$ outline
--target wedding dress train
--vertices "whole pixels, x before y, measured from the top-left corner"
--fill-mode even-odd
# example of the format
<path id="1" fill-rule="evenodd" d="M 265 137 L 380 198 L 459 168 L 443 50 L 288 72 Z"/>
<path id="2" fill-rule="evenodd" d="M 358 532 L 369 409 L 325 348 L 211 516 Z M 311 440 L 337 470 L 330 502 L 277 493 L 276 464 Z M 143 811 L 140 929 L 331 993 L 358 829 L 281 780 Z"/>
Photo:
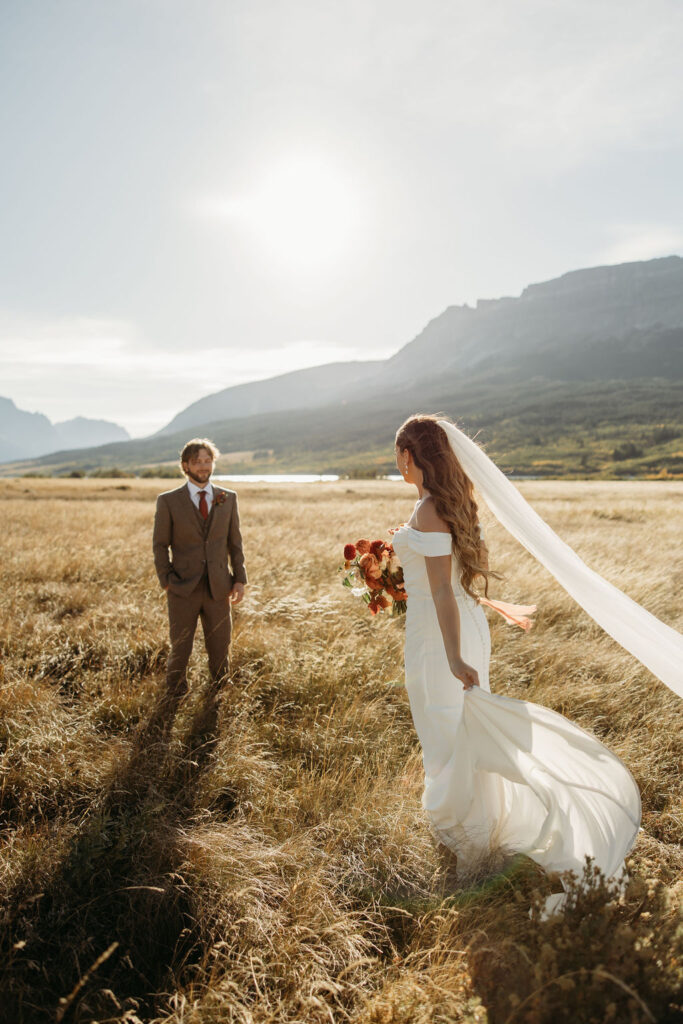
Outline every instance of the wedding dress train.
<path id="1" fill-rule="evenodd" d="M 403 567 L 408 596 L 405 647 L 405 678 L 412 716 L 422 749 L 425 777 L 422 803 L 435 835 L 458 855 L 458 869 L 473 866 L 492 846 L 527 855 L 548 871 L 574 870 L 580 877 L 588 854 L 609 878 L 617 873 L 635 841 L 641 818 L 640 794 L 633 778 L 623 762 L 594 737 L 559 714 L 533 703 L 490 693 L 489 678 L 490 636 L 487 618 L 481 606 L 462 589 L 453 555 L 452 583 L 460 615 L 461 657 L 477 670 L 481 686 L 467 691 L 451 673 L 428 581 L 425 558 L 453 553 L 450 533 L 424 533 L 404 524 L 393 533 L 393 544 Z M 548 900 L 547 913 L 559 907 L 562 899 Z"/>

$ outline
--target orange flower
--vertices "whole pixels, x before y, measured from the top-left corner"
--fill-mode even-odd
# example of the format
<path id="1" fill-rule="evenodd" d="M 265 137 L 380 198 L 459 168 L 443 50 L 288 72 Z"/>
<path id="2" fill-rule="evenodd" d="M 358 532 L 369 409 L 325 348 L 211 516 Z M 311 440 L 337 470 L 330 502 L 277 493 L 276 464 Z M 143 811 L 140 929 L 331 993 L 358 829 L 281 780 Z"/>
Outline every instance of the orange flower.
<path id="1" fill-rule="evenodd" d="M 405 590 L 401 589 L 397 589 L 388 584 L 386 584 L 384 588 L 391 598 L 396 601 L 401 602 L 406 601 L 408 596 Z"/>
<path id="2" fill-rule="evenodd" d="M 381 579 L 377 579 L 366 576 L 365 583 L 369 590 L 380 591 L 384 590 L 384 585 Z"/>
<path id="3" fill-rule="evenodd" d="M 358 554 L 362 555 L 370 552 L 370 543 L 367 539 L 362 539 L 357 541 L 355 546 Z"/>
<path id="4" fill-rule="evenodd" d="M 376 615 L 379 610 L 388 608 L 390 604 L 389 600 L 382 594 L 374 594 L 368 606 L 371 612 L 371 614 Z"/>
<path id="5" fill-rule="evenodd" d="M 374 554 L 368 552 L 360 556 L 359 563 L 365 577 L 368 578 L 379 579 L 381 574 L 378 562 Z"/>
<path id="6" fill-rule="evenodd" d="M 385 543 L 379 539 L 372 542 L 370 546 L 370 550 L 372 554 L 374 554 L 376 558 L 380 557 L 385 547 Z"/>

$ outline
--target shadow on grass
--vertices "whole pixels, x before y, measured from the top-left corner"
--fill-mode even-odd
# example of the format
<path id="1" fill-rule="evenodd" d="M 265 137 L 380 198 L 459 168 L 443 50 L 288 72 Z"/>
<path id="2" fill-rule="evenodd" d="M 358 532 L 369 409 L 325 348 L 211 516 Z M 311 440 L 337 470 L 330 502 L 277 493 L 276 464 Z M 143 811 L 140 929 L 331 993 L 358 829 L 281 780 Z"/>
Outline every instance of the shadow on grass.
<path id="1" fill-rule="evenodd" d="M 200 956 L 189 891 L 178 871 L 182 858 L 178 845 L 178 831 L 194 813 L 198 776 L 210 761 L 218 730 L 219 701 L 209 687 L 202 694 L 177 756 L 171 748 L 171 732 L 179 701 L 161 696 L 135 738 L 130 759 L 116 768 L 109 785 L 89 807 L 68 850 L 39 895 L 6 908 L 4 928 L 11 967 L 2 981 L 2 1018 L 15 1024 L 143 1019 L 154 1011 L 160 994 Z"/>

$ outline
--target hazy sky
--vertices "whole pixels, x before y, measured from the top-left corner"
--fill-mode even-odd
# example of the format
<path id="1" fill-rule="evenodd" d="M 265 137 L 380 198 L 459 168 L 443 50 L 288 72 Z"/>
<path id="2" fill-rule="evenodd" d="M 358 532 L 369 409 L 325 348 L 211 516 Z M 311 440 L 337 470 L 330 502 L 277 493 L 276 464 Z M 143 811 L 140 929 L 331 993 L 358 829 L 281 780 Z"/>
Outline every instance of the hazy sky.
<path id="1" fill-rule="evenodd" d="M 392 354 L 448 305 L 518 293 L 528 284 L 580 267 L 683 253 L 683 3 L 673 0 L 343 0 L 0 0 L 0 297 L 1 395 L 57 421 L 77 414 L 114 419 L 139 436 L 159 427 L 192 400 L 229 385 L 339 358 L 371 358 Z"/>

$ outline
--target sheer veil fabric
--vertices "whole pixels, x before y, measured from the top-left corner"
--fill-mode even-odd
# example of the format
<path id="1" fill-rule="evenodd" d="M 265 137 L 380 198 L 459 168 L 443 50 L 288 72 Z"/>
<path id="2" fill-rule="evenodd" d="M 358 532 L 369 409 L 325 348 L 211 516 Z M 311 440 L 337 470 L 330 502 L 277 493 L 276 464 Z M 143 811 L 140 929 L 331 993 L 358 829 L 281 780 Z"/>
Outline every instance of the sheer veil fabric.
<path id="1" fill-rule="evenodd" d="M 461 465 L 499 522 L 548 570 L 587 613 L 611 636 L 679 696 L 683 697 L 683 635 L 661 621 L 585 564 L 575 551 L 561 539 L 527 502 L 515 486 L 474 441 L 447 420 L 439 420 Z"/>

